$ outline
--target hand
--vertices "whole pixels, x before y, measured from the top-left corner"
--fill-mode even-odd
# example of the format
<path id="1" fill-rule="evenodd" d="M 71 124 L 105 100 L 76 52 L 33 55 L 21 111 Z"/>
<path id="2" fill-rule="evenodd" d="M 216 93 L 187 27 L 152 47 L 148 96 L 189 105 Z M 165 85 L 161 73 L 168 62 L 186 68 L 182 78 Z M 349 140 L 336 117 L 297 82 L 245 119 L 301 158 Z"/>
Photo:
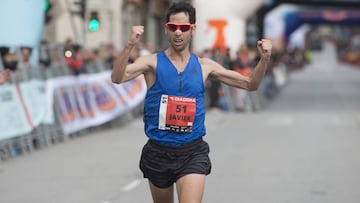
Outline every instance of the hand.
<path id="1" fill-rule="evenodd" d="M 262 39 L 257 42 L 257 47 L 260 54 L 262 58 L 269 60 L 271 55 L 272 49 L 272 41 L 268 39 Z"/>
<path id="2" fill-rule="evenodd" d="M 10 70 L 8 69 L 5 70 L 0 72 L 0 84 L 3 84 L 7 82 L 7 81 L 10 77 Z"/>
<path id="3" fill-rule="evenodd" d="M 131 30 L 131 33 L 130 38 L 128 42 L 128 45 L 134 46 L 139 40 L 140 42 L 140 39 L 142 35 L 144 32 L 144 26 L 133 26 Z"/>

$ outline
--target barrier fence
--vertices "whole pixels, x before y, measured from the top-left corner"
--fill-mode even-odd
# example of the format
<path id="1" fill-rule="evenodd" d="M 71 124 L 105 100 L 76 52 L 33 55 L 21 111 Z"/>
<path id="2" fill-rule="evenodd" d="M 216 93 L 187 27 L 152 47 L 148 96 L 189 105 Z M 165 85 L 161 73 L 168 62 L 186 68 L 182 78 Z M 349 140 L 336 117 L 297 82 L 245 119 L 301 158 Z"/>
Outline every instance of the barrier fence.
<path id="1" fill-rule="evenodd" d="M 129 82 L 117 85 L 113 84 L 110 80 L 111 71 L 107 70 L 92 71 L 94 73 L 82 74 L 77 76 L 69 75 L 69 71 L 66 71 L 67 66 L 58 66 L 57 69 L 40 67 L 21 70 L 13 73 L 11 82 L 7 84 L 0 86 L 0 111 L 2 115 L 0 125 L 2 130 L 0 132 L 0 158 L 4 160 L 21 154 L 28 153 L 36 149 L 48 146 L 64 141 L 70 137 L 92 131 L 105 125 L 116 125 L 124 119 L 132 115 L 141 113 L 141 105 L 146 93 L 146 85 L 143 77 L 139 77 Z"/>

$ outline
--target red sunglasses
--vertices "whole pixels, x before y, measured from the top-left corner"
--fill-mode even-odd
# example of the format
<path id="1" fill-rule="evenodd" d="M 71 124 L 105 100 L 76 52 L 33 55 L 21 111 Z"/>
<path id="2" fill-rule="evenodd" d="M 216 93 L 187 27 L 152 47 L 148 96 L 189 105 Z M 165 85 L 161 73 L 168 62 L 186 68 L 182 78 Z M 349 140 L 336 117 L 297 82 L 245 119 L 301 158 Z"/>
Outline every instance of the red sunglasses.
<path id="1" fill-rule="evenodd" d="M 180 31 L 185 32 L 186 32 L 191 29 L 194 25 L 195 24 L 180 24 L 170 23 L 166 23 L 165 25 L 170 31 L 174 32 L 179 29 Z"/>

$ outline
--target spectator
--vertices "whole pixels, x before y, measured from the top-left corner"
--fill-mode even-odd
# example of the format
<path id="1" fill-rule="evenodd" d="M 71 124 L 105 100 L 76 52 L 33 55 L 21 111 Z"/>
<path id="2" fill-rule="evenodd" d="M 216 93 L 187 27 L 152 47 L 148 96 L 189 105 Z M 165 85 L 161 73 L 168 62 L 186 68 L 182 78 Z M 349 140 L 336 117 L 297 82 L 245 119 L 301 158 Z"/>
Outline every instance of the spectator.
<path id="1" fill-rule="evenodd" d="M 251 74 L 250 62 L 249 57 L 249 50 L 247 46 L 248 45 L 242 44 L 237 52 L 235 62 L 234 60 L 233 66 L 233 70 L 243 75 L 248 76 Z M 250 109 L 251 101 L 250 102 L 249 92 L 243 89 L 234 89 L 233 92 L 234 107 L 236 111 L 245 111 L 249 109 Z"/>
<path id="2" fill-rule="evenodd" d="M 69 50 L 66 50 L 65 55 L 65 60 L 69 67 L 73 72 L 74 75 L 77 76 L 82 73 L 84 73 L 83 61 L 83 57 L 81 55 L 81 46 L 77 44 L 72 45 Z"/>
<path id="3" fill-rule="evenodd" d="M 233 70 L 238 72 L 242 74 L 247 76 L 250 75 L 251 71 L 251 68 L 248 66 L 250 65 L 248 47 L 244 44 L 242 45 L 241 45 L 237 53 L 237 55 L 235 61 L 233 65 Z"/>
<path id="4" fill-rule="evenodd" d="M 51 63 L 50 50 L 48 42 L 46 40 L 42 40 L 40 43 L 39 50 L 39 64 L 45 67 L 49 67 Z"/>
<path id="5" fill-rule="evenodd" d="M 69 68 L 65 65 L 67 65 L 63 57 L 63 54 L 59 47 L 55 47 L 55 48 L 51 50 L 51 65 L 52 73 L 54 76 L 69 75 Z"/>
<path id="6" fill-rule="evenodd" d="M 116 57 L 117 57 L 117 53 L 118 54 L 113 44 L 108 44 L 106 45 L 105 54 L 105 61 L 108 65 L 108 67 L 111 67 L 111 65 Z"/>
<path id="7" fill-rule="evenodd" d="M 16 71 L 18 66 L 18 62 L 17 55 L 14 53 L 10 52 L 10 48 L 8 47 L 1 47 L 1 57 L 3 65 L 6 68 L 4 69 L 9 69 L 11 71 Z"/>
<path id="8" fill-rule="evenodd" d="M 20 53 L 21 59 L 19 63 L 19 69 L 26 69 L 31 68 L 30 58 L 32 53 L 32 48 L 30 47 L 20 47 Z"/>

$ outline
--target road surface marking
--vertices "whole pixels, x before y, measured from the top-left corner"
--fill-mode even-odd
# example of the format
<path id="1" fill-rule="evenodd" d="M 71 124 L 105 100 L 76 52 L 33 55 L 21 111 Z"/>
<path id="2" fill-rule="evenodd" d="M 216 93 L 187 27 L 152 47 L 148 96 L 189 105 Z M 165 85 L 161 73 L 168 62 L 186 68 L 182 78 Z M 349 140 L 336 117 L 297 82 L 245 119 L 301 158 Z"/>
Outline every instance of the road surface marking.
<path id="1" fill-rule="evenodd" d="M 134 180 L 122 188 L 123 193 L 124 192 L 128 192 L 132 190 L 138 186 L 141 182 L 141 181 L 140 179 L 136 179 Z"/>
<path id="2" fill-rule="evenodd" d="M 279 115 L 277 116 L 273 116 L 268 119 L 268 124 L 271 125 L 275 125 L 288 126 L 293 124 L 294 122 L 293 118 L 290 116 Z"/>

